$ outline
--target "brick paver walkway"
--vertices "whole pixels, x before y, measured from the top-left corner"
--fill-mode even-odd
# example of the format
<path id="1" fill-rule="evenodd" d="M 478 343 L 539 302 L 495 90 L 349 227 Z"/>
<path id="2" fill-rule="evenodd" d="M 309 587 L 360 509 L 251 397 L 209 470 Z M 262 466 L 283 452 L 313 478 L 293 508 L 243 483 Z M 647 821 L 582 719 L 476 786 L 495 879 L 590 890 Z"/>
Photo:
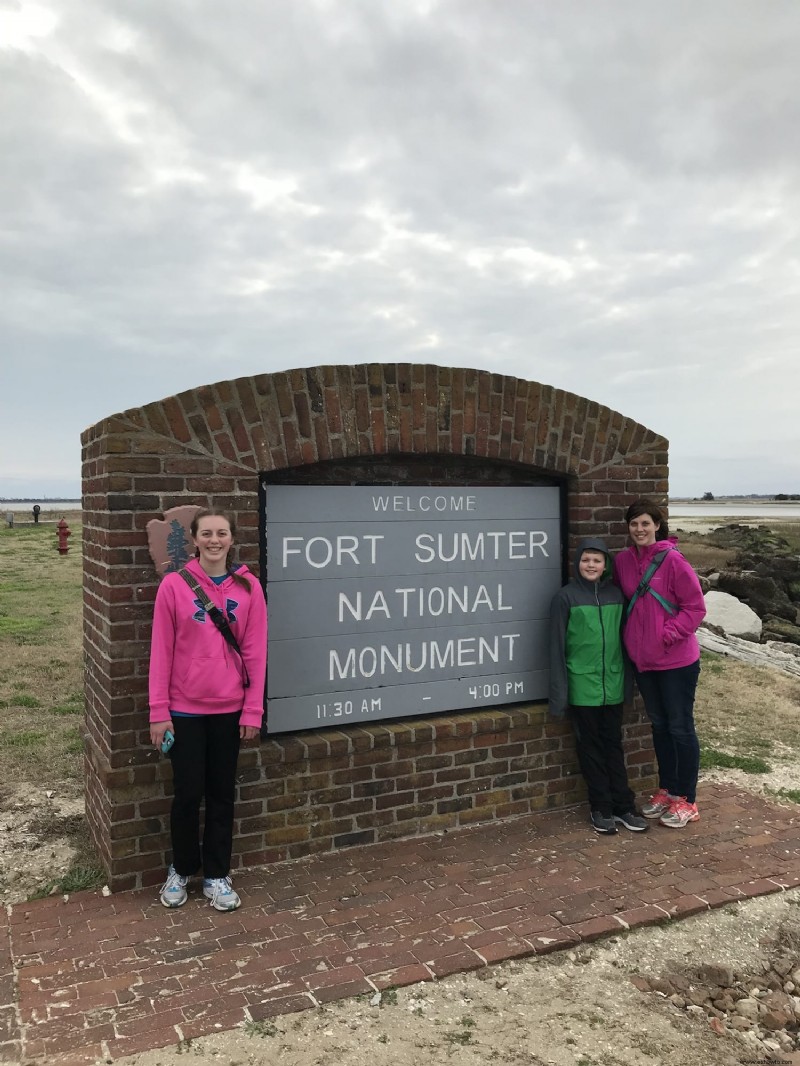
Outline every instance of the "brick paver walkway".
<path id="1" fill-rule="evenodd" d="M 215 913 L 194 894 L 181 910 L 161 908 L 152 891 L 107 896 L 91 892 L 14 905 L 5 912 L 0 943 L 0 1052 L 7 1061 L 37 1061 L 65 1066 L 122 1056 L 356 994 L 440 977 L 507 959 L 551 951 L 628 928 L 693 914 L 731 901 L 800 886 L 800 810 L 776 805 L 729 787 L 706 785 L 699 794 L 703 819 L 681 831 L 655 826 L 647 833 L 598 837 L 587 825 L 585 810 L 552 813 L 320 856 L 242 874 L 235 880 L 244 905 L 232 915 Z"/>

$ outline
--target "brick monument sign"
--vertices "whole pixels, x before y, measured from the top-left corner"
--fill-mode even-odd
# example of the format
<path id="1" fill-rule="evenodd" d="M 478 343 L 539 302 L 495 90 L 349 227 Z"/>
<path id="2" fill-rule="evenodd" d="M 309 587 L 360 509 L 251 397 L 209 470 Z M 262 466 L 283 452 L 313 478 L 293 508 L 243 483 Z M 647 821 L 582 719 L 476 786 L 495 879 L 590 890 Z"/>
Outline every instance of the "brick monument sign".
<path id="1" fill-rule="evenodd" d="M 86 813 L 92 835 L 115 890 L 159 883 L 169 859 L 170 764 L 148 742 L 148 663 L 153 601 L 167 562 L 153 563 L 147 531 L 162 528 L 161 545 L 185 557 L 184 527 L 197 507 L 217 507 L 236 514 L 238 558 L 259 574 L 271 594 L 267 736 L 240 754 L 233 866 L 252 865 L 574 804 L 586 798 L 569 725 L 546 720 L 546 607 L 581 536 L 602 535 L 614 550 L 625 544 L 624 508 L 639 495 L 667 498 L 667 440 L 615 411 L 540 383 L 472 370 L 405 364 L 318 367 L 243 378 L 205 386 L 106 418 L 83 433 L 84 565 L 84 640 L 86 671 Z M 632 786 L 640 792 L 653 783 L 654 762 L 649 728 L 638 707 L 625 716 L 625 746 Z"/>

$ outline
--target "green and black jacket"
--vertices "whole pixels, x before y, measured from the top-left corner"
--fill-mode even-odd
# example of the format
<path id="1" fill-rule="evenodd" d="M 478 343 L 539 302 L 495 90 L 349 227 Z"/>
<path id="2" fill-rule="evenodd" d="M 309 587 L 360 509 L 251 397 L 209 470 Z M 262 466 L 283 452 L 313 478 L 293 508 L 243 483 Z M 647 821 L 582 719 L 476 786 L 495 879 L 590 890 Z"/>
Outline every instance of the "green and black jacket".
<path id="1" fill-rule="evenodd" d="M 600 538 L 587 538 L 578 545 L 574 560 L 574 578 L 553 597 L 550 610 L 550 668 L 549 713 L 555 717 L 562 717 L 569 706 L 594 707 L 624 703 L 631 695 L 630 676 L 623 650 L 621 636 L 624 608 L 624 598 L 619 588 L 612 583 L 610 557 L 605 543 Z M 601 551 L 606 557 L 606 568 L 600 582 L 590 582 L 580 576 L 577 565 L 585 550 Z"/>

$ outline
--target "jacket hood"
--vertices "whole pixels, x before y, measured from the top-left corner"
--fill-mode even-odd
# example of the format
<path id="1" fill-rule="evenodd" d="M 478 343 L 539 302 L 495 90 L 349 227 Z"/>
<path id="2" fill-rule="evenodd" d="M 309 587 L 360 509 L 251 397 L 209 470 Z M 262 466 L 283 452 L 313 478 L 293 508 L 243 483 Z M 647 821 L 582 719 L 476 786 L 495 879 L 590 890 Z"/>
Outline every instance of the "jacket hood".
<path id="1" fill-rule="evenodd" d="M 195 557 L 185 564 L 185 569 L 191 573 L 199 583 L 204 583 L 213 587 L 215 583 L 211 580 Z M 232 580 L 231 573 L 243 576 L 249 572 L 247 567 L 243 564 L 233 564 L 223 585 Z"/>
<path id="2" fill-rule="evenodd" d="M 602 538 L 590 537 L 579 541 L 573 560 L 573 569 L 575 579 L 588 588 L 593 587 L 595 583 L 588 581 L 580 575 L 578 564 L 584 551 L 590 550 L 601 553 L 605 556 L 606 564 L 600 581 L 600 585 L 611 578 L 611 561 L 608 548 Z"/>

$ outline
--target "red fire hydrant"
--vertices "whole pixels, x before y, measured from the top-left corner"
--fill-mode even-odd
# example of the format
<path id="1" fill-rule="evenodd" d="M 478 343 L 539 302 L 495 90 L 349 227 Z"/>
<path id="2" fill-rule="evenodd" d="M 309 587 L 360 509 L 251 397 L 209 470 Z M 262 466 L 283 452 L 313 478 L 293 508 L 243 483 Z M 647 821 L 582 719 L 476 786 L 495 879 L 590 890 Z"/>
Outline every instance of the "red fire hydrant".
<path id="1" fill-rule="evenodd" d="M 60 555 L 64 555 L 69 551 L 69 547 L 67 543 L 68 538 L 72 535 L 68 527 L 66 521 L 62 518 L 57 524 L 57 530 L 58 544 L 57 549 Z"/>

